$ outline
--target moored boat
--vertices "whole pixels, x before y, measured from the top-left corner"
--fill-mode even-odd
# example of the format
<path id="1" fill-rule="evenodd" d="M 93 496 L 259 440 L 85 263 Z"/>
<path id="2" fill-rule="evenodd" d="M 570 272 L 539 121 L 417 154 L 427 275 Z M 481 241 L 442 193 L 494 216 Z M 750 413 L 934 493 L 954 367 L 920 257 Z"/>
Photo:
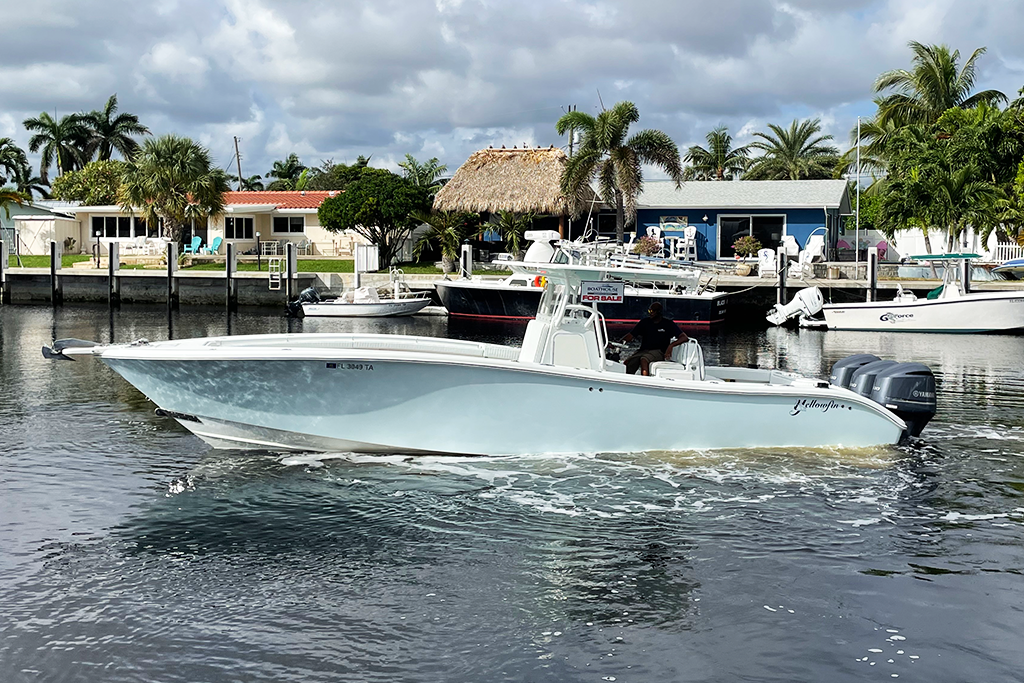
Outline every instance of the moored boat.
<path id="1" fill-rule="evenodd" d="M 800 316 L 802 322 L 820 312 L 827 329 L 844 330 L 970 333 L 1010 332 L 1024 330 L 1024 290 L 1002 291 L 971 291 L 967 266 L 976 254 L 950 254 L 934 256 L 915 256 L 915 260 L 941 261 L 946 263 L 942 285 L 923 299 L 899 287 L 895 299 L 884 301 L 841 303 L 824 303 L 817 287 L 800 290 L 791 304 L 776 307 L 767 315 L 770 322 L 780 324 L 787 318 Z M 807 306 L 810 301 L 818 301 L 816 306 Z"/>

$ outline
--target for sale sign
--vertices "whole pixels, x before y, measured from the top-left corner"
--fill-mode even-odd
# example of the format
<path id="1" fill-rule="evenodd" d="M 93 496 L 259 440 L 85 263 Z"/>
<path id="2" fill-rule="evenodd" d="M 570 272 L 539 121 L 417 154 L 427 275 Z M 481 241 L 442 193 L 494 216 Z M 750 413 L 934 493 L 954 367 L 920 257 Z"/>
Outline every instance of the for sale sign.
<path id="1" fill-rule="evenodd" d="M 624 283 L 618 282 L 590 281 L 583 281 L 581 284 L 581 302 L 586 303 L 622 303 L 624 299 Z"/>

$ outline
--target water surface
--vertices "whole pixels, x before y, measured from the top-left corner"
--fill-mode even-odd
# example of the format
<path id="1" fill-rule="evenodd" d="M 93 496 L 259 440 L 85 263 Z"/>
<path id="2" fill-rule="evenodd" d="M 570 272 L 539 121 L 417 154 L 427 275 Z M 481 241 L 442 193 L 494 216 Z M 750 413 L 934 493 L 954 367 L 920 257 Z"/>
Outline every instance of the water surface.
<path id="1" fill-rule="evenodd" d="M 278 455 L 214 450 L 153 411 L 152 404 L 99 362 L 44 362 L 38 349 L 56 336 L 121 341 L 169 337 L 164 310 L 130 307 L 110 316 L 105 308 L 16 306 L 0 309 L 0 681 L 869 681 L 1019 681 L 1024 620 L 1024 399 L 1024 338 L 737 329 L 697 336 L 710 362 L 753 363 L 821 375 L 837 359 L 859 351 L 930 364 L 940 379 L 940 412 L 918 445 L 853 451 L 783 450 L 473 458 Z M 418 318 L 398 321 L 289 321 L 272 312 L 224 313 L 192 309 L 172 317 L 174 337 L 245 333 L 293 331 L 375 331 L 504 341 L 517 330 Z M 688 416 L 622 416 L 623 429 L 642 428 L 642 419 L 674 419 L 685 430 Z M 473 419 L 438 408 L 438 419 Z M 538 419 L 558 419 L 555 408 L 538 411 Z"/>

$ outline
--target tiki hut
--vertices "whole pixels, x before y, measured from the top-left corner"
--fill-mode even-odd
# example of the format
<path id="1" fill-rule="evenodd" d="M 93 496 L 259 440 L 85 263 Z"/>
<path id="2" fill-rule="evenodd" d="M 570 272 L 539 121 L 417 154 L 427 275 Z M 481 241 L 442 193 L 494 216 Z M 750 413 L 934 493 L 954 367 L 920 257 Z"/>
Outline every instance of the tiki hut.
<path id="1" fill-rule="evenodd" d="M 480 213 L 494 213 L 505 211 L 564 217 L 579 212 L 560 190 L 561 175 L 568 158 L 562 150 L 554 147 L 540 148 L 503 149 L 488 148 L 474 153 L 456 172 L 453 177 L 436 195 L 433 206 L 436 211 L 466 211 Z M 559 229 L 564 237 L 564 220 Z"/>

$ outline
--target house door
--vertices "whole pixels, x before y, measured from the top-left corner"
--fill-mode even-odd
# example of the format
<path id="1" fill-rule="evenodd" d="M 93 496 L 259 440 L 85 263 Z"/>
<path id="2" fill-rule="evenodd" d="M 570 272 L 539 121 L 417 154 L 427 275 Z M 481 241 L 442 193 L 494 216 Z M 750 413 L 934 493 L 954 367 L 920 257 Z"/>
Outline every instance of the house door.
<path id="1" fill-rule="evenodd" d="M 720 218 L 720 243 L 719 258 L 732 258 L 736 255 L 733 246 L 736 240 L 744 236 L 750 235 L 751 227 L 751 217 L 741 217 L 730 216 Z"/>

